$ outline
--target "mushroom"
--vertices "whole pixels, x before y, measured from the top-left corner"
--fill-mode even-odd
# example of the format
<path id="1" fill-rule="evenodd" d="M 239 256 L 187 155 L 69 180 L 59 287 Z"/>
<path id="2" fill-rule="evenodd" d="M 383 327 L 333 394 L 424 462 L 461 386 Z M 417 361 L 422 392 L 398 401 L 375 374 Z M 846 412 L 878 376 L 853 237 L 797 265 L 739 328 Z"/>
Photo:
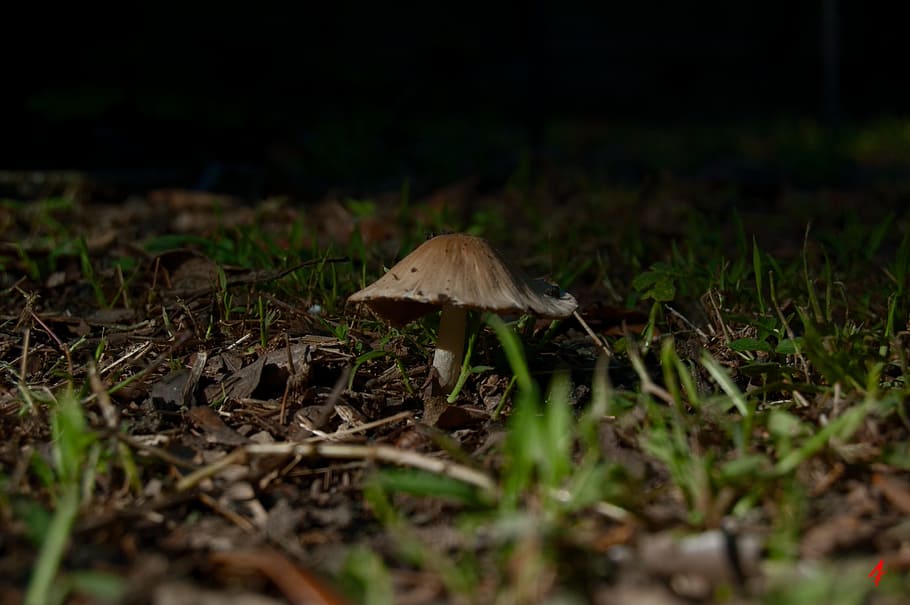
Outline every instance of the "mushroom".
<path id="1" fill-rule="evenodd" d="M 352 295 L 348 300 L 352 302 L 364 302 L 378 315 L 396 325 L 403 325 L 441 306 L 442 310 L 433 367 L 438 371 L 440 388 L 447 394 L 454 387 L 460 370 L 464 348 L 467 310 L 472 309 L 498 313 L 528 313 L 547 318 L 565 318 L 578 307 L 574 297 L 541 280 L 530 280 L 520 271 L 510 266 L 497 251 L 481 238 L 463 234 L 447 234 L 429 239 L 394 266 L 377 281 Z"/>

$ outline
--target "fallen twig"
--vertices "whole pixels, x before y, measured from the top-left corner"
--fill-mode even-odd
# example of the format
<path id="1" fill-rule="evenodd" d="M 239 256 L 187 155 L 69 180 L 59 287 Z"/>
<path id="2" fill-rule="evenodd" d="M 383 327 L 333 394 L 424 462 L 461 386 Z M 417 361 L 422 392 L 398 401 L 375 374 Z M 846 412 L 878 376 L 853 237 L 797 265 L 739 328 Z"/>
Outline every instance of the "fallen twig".
<path id="1" fill-rule="evenodd" d="M 412 412 L 404 411 L 388 417 L 365 423 L 349 428 L 337 431 L 320 436 L 310 437 L 302 441 L 302 443 L 315 443 L 323 441 L 327 439 L 334 439 L 345 436 L 358 433 L 401 420 L 406 420 L 413 417 Z"/>
<path id="2" fill-rule="evenodd" d="M 600 347 L 607 357 L 608 359 L 612 359 L 614 356 L 612 351 L 603 339 L 598 336 L 590 327 L 588 324 L 576 310 L 573 315 L 596 345 Z"/>
<path id="3" fill-rule="evenodd" d="M 214 463 L 201 468 L 180 480 L 176 486 L 178 491 L 190 489 L 204 479 L 215 475 L 223 469 L 242 460 L 247 456 L 264 455 L 292 455 L 304 458 L 319 457 L 335 459 L 357 459 L 372 460 L 407 466 L 446 476 L 475 486 L 492 493 L 496 492 L 496 484 L 490 476 L 483 472 L 464 465 L 414 452 L 385 445 L 365 445 L 310 443 L 286 443 L 248 444 L 233 451 Z"/>

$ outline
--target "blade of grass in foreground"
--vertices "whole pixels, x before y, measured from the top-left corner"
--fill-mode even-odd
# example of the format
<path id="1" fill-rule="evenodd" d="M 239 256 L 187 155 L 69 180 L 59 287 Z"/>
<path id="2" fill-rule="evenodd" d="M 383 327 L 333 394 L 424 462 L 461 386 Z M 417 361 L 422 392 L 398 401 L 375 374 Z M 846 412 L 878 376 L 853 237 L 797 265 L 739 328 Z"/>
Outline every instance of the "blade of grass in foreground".
<path id="1" fill-rule="evenodd" d="M 80 479 L 83 463 L 95 437 L 86 431 L 85 422 L 78 399 L 72 392 L 67 392 L 60 400 L 52 416 L 52 427 L 54 442 L 55 477 L 59 484 L 55 512 L 42 543 L 28 587 L 24 605 L 45 605 L 50 602 L 50 591 L 69 539 L 71 529 L 78 511 L 80 496 Z"/>
<path id="2" fill-rule="evenodd" d="M 70 530 L 76 517 L 79 501 L 79 484 L 69 484 L 63 490 L 58 499 L 56 510 L 42 544 L 28 587 L 25 600 L 25 605 L 47 605 L 50 601 L 49 597 L 51 586 L 58 570 L 70 534 Z"/>
<path id="3" fill-rule="evenodd" d="M 536 393 L 536 386 L 531 377 L 519 339 L 503 320 L 495 314 L 487 313 L 484 321 L 493 328 L 501 344 L 518 383 L 519 388 L 529 393 Z"/>
<path id="4" fill-rule="evenodd" d="M 710 354 L 704 352 L 701 359 L 701 363 L 730 399 L 742 417 L 742 421 L 735 438 L 737 448 L 742 455 L 746 454 L 752 432 L 752 424 L 755 406 L 749 403 L 746 398 L 733 381 L 730 376 Z"/>

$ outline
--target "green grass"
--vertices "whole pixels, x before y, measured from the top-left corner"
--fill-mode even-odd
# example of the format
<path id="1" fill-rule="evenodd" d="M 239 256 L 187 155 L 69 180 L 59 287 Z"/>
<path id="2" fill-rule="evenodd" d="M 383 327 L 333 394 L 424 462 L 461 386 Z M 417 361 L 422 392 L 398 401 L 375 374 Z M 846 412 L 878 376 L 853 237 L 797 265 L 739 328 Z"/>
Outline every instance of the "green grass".
<path id="1" fill-rule="evenodd" d="M 395 569 L 416 569 L 437 578 L 449 594 L 471 603 L 479 585 L 487 602 L 536 602 L 534 591 L 581 602 L 576 575 L 604 583 L 618 573 L 591 539 L 614 526 L 670 528 L 692 534 L 719 527 L 728 518 L 766 530 L 769 583 L 755 603 L 857 603 L 880 594 L 898 595 L 910 589 L 907 574 L 893 571 L 878 589 L 864 576 L 868 569 L 846 555 L 810 565 L 802 559 L 801 541 L 823 507 L 812 491 L 818 470 L 844 464 L 854 482 L 869 483 L 875 468 L 907 473 L 910 453 L 905 441 L 865 447 L 873 436 L 908 428 L 907 316 L 910 311 L 910 236 L 894 214 L 866 221 L 845 214 L 846 230 L 833 218 L 753 229 L 744 217 L 709 198 L 708 208 L 724 207 L 721 217 L 690 209 L 671 237 L 638 228 L 624 212 L 638 200 L 630 191 L 587 185 L 580 192 L 583 215 L 556 221 L 530 204 L 548 196 L 547 185 L 522 172 L 504 194 L 503 206 L 481 206 L 466 218 L 449 211 L 429 211 L 417 219 L 406 187 L 393 213 L 400 226 L 397 254 L 354 233 L 347 242 L 323 245 L 305 215 L 278 229 L 260 214 L 250 226 L 219 230 L 214 237 L 154 237 L 142 243 L 147 252 L 190 247 L 217 263 L 210 324 L 195 327 L 202 343 L 250 332 L 261 351 L 284 341 L 278 324 L 292 312 L 275 302 L 283 300 L 303 311 L 317 304 L 322 312 L 307 329 L 336 336 L 355 357 L 347 388 L 355 387 L 358 370 L 380 363 L 394 363 L 410 397 L 418 393 L 396 348 L 405 347 L 426 360 L 433 348 L 434 317 L 395 330 L 342 302 L 434 231 L 453 229 L 490 237 L 513 249 L 531 271 L 554 274 L 564 286 L 577 285 L 590 297 L 647 313 L 645 325 L 610 338 L 616 358 L 609 361 L 558 338 L 559 330 L 534 332 L 532 323 L 487 316 L 477 329 L 458 384 L 464 400 L 476 395 L 480 380 L 498 373 L 510 381 L 497 411 L 505 436 L 483 460 L 460 454 L 496 477 L 497 493 L 486 494 L 448 477 L 398 469 L 377 469 L 360 494 L 380 530 L 391 534 L 393 547 L 382 553 L 351 543 L 338 582 L 359 602 L 379 605 L 396 601 L 392 581 Z M 66 391 L 22 409 L 31 414 L 39 404 L 50 413 L 53 454 L 49 462 L 36 456 L 29 473 L 45 492 L 41 500 L 13 510 L 39 545 L 26 603 L 60 602 L 71 589 L 100 595 L 119 590 L 116 580 L 61 568 L 74 521 L 91 500 L 91 486 L 98 474 L 118 469 L 136 489 L 139 481 L 128 450 L 115 447 L 87 422 L 81 393 Z M 58 214 L 68 206 L 49 201 L 36 209 L 44 254 L 21 249 L 3 261 L 39 284 L 69 259 L 79 268 L 91 304 L 100 309 L 142 299 L 135 266 L 125 265 L 119 283 L 100 278 L 113 267 L 90 253 L 83 238 L 74 240 Z M 399 498 L 443 502 L 462 541 L 446 549 L 422 537 L 417 523 L 396 506 Z M 312 262 L 274 281 L 231 284 L 231 270 L 282 270 Z M 559 363 L 546 374 L 534 356 L 545 345 L 582 357 L 582 364 Z M 357 221 L 377 217 L 384 206 L 368 199 L 347 199 L 343 205 Z M 603 443 L 614 433 L 641 463 L 640 469 L 615 458 Z M 779 227 L 797 235 L 797 245 L 775 251 Z M 585 219 L 591 216 L 616 216 L 615 231 Z M 847 555 L 874 558 L 870 545 L 857 545 Z M 537 237 L 509 242 L 507 226 Z M 671 519 L 658 519 L 654 509 L 670 502 Z M 570 570 L 579 552 L 588 564 Z M 157 319 L 177 331 L 168 316 Z"/>
<path id="2" fill-rule="evenodd" d="M 636 481 L 603 456 L 593 435 L 609 409 L 617 424 L 635 427 L 642 450 L 663 464 L 684 499 L 689 529 L 716 527 L 724 517 L 748 519 L 771 507 L 783 513 L 770 519 L 769 552 L 782 568 L 799 560 L 799 540 L 812 515 L 812 496 L 799 472 L 811 459 L 835 459 L 864 441 L 859 431 L 868 421 L 887 427 L 906 422 L 907 369 L 900 341 L 895 340 L 895 317 L 906 317 L 907 237 L 893 231 L 891 218 L 863 229 L 857 227 L 837 238 L 809 231 L 799 256 L 779 259 L 761 249 L 760 239 L 752 233 L 732 256 L 721 240 L 703 242 L 697 229 L 670 247 L 669 254 L 648 264 L 641 259 L 627 259 L 632 266 L 644 267 L 632 281 L 627 303 L 651 301 L 651 320 L 643 335 L 624 348 L 643 385 L 655 384 L 636 350 L 656 358 L 662 370 L 658 386 L 635 393 L 616 393 L 602 374 L 591 377 L 592 398 L 583 410 L 572 409 L 570 393 L 575 384 L 567 374 L 557 374 L 545 392 L 531 376 L 517 335 L 497 317 L 488 318 L 508 360 L 516 381 L 500 472 L 501 498 L 484 511 L 474 508 L 463 514 L 472 531 L 494 531 L 507 519 L 514 519 L 493 560 L 506 561 L 520 544 L 534 543 L 542 569 L 559 569 L 560 538 L 599 502 L 635 512 Z M 842 590 L 829 587 L 831 569 L 808 571 L 804 583 L 776 583 L 760 600 L 764 603 L 855 603 L 877 590 L 894 595 L 907 587 L 906 576 L 878 589 L 863 578 L 844 581 Z M 684 353 L 679 341 L 699 340 L 669 315 L 667 304 L 688 306 L 710 293 L 715 304 L 704 304 L 712 337 L 698 343 L 701 354 Z M 800 405 L 821 406 L 836 393 L 844 403 L 820 425 Z M 896 257 L 887 261 L 879 251 L 885 241 L 899 242 Z M 473 574 L 493 573 L 475 558 L 465 563 Z M 442 497 L 428 481 L 424 496 Z M 593 269 L 589 265 L 576 280 L 587 282 Z M 500 596 L 518 589 L 506 580 Z M 408 486 L 408 493 L 420 492 L 419 483 Z M 893 467 L 906 468 L 906 458 Z M 515 516 L 534 519 L 519 523 Z"/>
<path id="3" fill-rule="evenodd" d="M 52 459 L 49 465 L 36 454 L 32 460 L 35 476 L 43 478 L 44 487 L 50 492 L 51 511 L 44 511 L 37 502 L 21 504 L 25 520 L 31 520 L 30 533 L 40 545 L 25 596 L 24 605 L 48 605 L 63 602 L 74 590 L 102 599 L 117 599 L 125 590 L 125 581 L 117 576 L 92 570 L 69 572 L 58 577 L 62 559 L 70 541 L 70 532 L 80 510 L 90 500 L 96 474 L 106 472 L 105 457 L 110 454 L 98 439 L 96 433 L 88 428 L 79 399 L 73 391 L 67 391 L 51 404 Z"/>

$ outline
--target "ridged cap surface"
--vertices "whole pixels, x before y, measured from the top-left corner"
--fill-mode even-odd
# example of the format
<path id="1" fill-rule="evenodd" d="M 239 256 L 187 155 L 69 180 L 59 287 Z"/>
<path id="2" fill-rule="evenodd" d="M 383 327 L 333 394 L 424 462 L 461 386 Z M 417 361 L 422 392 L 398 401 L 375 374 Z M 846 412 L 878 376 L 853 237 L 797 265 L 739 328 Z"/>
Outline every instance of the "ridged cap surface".
<path id="1" fill-rule="evenodd" d="M 512 268 L 494 248 L 481 238 L 462 234 L 449 234 L 435 237 L 425 242 L 393 267 L 375 282 L 351 296 L 349 302 L 364 302 L 377 314 L 395 324 L 402 325 L 445 305 L 449 305 L 504 314 L 511 313 L 528 313 L 547 318 L 563 318 L 571 314 L 578 307 L 574 297 L 541 280 L 529 280 L 519 270 Z"/>

